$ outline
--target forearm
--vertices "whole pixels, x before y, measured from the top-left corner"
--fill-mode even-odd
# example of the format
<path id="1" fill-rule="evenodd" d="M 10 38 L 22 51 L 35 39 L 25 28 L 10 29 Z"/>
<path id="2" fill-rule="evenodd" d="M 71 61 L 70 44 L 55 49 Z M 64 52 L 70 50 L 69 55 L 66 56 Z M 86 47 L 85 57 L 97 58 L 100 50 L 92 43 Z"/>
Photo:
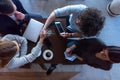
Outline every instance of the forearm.
<path id="1" fill-rule="evenodd" d="M 76 47 L 73 43 L 73 45 L 67 48 L 65 52 L 68 53 L 72 51 L 72 50 L 76 48 Z"/>
<path id="2" fill-rule="evenodd" d="M 25 19 L 24 17 L 23 21 L 29 21 L 30 19 L 30 18 L 29 14 L 25 14 Z"/>
<path id="3" fill-rule="evenodd" d="M 83 58 L 73 53 L 73 54 L 79 61 L 83 61 Z"/>
<path id="4" fill-rule="evenodd" d="M 39 44 L 39 43 L 30 51 L 32 52 L 27 55 L 25 55 L 21 57 L 16 57 L 12 59 L 9 63 L 9 64 L 6 65 L 6 67 L 11 69 L 19 67 L 24 65 L 33 61 L 38 57 L 40 56 L 38 55 L 42 53 L 41 52 L 42 44 Z"/>
<path id="5" fill-rule="evenodd" d="M 69 33 L 69 36 L 72 37 L 80 37 L 81 39 L 82 35 L 81 33 Z"/>
<path id="6" fill-rule="evenodd" d="M 72 50 L 76 48 L 76 45 L 73 44 L 73 45 L 68 48 L 71 50 Z"/>
<path id="7" fill-rule="evenodd" d="M 53 21 L 54 21 L 56 17 L 55 18 L 55 14 L 56 13 L 52 12 L 46 21 L 44 26 L 43 29 L 47 29 L 48 27 L 52 22 Z"/>
<path id="8" fill-rule="evenodd" d="M 41 53 L 41 49 L 43 45 L 44 44 L 38 43 L 37 44 L 32 50 L 31 53 L 30 53 L 27 55 L 25 57 L 28 62 L 32 62 L 33 61 L 38 57 L 39 57 Z"/>
<path id="9" fill-rule="evenodd" d="M 39 44 L 43 44 L 44 38 L 40 38 L 38 42 Z"/>

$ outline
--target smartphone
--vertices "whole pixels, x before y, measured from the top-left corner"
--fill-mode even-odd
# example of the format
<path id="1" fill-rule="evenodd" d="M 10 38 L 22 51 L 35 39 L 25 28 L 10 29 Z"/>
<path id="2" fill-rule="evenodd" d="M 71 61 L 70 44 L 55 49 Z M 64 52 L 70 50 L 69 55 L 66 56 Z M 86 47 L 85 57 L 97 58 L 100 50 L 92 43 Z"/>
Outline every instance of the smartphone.
<path id="1" fill-rule="evenodd" d="M 65 33 L 65 30 L 64 30 L 62 25 L 61 22 L 55 22 L 55 24 L 59 33 L 62 34 L 60 33 Z"/>

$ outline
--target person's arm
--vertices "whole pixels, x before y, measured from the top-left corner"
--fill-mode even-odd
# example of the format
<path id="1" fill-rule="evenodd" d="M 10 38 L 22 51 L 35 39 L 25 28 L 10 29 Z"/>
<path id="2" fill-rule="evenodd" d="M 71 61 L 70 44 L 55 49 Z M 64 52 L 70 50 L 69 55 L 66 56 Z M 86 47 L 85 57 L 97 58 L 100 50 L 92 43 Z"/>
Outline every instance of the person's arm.
<path id="1" fill-rule="evenodd" d="M 74 55 L 78 60 L 83 61 L 83 58 L 73 53 L 70 52 L 77 47 L 76 46 L 75 44 L 73 45 L 72 46 L 67 48 L 65 52 L 69 55 L 67 56 Z"/>
<path id="2" fill-rule="evenodd" d="M 77 32 L 73 33 L 69 33 L 65 32 L 67 33 L 61 34 L 59 35 L 62 36 L 64 38 L 68 38 L 71 37 L 69 38 L 74 37 L 72 38 L 77 37 L 82 38 L 82 34 Z"/>
<path id="3" fill-rule="evenodd" d="M 29 14 L 23 14 L 22 12 L 16 11 L 15 10 L 14 16 L 15 16 L 17 20 L 21 20 L 28 21 L 30 20 L 30 18 Z"/>
<path id="4" fill-rule="evenodd" d="M 40 56 L 38 55 L 42 53 L 41 52 L 42 44 L 38 43 L 31 51 L 32 52 L 27 55 L 25 55 L 21 57 L 15 57 L 5 66 L 10 69 L 17 68 L 24 65 L 33 61 L 38 57 Z"/>
<path id="5" fill-rule="evenodd" d="M 7 65 L 8 68 L 16 68 L 28 63 L 32 62 L 33 61 L 38 57 L 39 57 L 41 53 L 41 49 L 43 44 L 43 40 L 45 39 L 46 35 L 41 34 L 40 37 L 40 38 L 37 44 L 31 51 L 32 52 L 27 55 L 25 55 L 21 57 L 13 57 L 13 58 Z"/>
<path id="6" fill-rule="evenodd" d="M 83 58 L 73 53 L 73 54 L 79 61 L 83 61 Z"/>
<path id="7" fill-rule="evenodd" d="M 65 54 L 66 52 L 68 56 L 71 56 L 72 54 L 72 50 L 76 48 L 76 45 L 73 44 L 73 45 L 69 47 L 65 50 Z"/>
<path id="8" fill-rule="evenodd" d="M 52 22 L 53 21 L 54 21 L 56 17 L 54 12 L 53 11 L 47 19 L 44 26 L 42 31 L 45 31 L 46 31 L 48 27 Z M 45 32 L 45 33 L 46 33 L 47 32 Z"/>
<path id="9" fill-rule="evenodd" d="M 82 35 L 83 34 L 79 33 L 75 32 L 77 33 L 70 33 L 70 36 L 73 37 L 80 37 L 81 39 Z"/>
<path id="10" fill-rule="evenodd" d="M 43 30 L 46 34 L 46 31 L 48 27 L 52 22 L 53 21 L 54 21 L 56 17 L 68 16 L 72 13 L 71 10 L 70 8 L 69 10 L 70 6 L 69 7 L 65 6 L 67 7 L 58 8 L 56 9 L 52 12 L 51 13 L 47 19 L 44 26 L 42 32 Z"/>

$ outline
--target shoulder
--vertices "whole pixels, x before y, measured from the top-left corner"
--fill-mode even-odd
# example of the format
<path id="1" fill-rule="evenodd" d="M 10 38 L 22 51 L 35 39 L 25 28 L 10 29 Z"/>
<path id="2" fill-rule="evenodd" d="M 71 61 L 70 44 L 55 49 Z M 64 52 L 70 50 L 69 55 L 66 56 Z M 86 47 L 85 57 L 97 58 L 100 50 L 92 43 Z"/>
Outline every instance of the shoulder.
<path id="1" fill-rule="evenodd" d="M 14 37 L 10 34 L 5 35 L 4 37 L 2 37 L 1 41 L 5 41 L 11 39 L 11 37 Z"/>
<path id="2" fill-rule="evenodd" d="M 85 7 L 86 9 L 87 6 L 82 4 L 78 4 L 76 5 L 68 5 L 68 7 Z"/>
<path id="3" fill-rule="evenodd" d="M 64 7 L 64 8 L 71 9 L 78 9 L 79 10 L 87 8 L 87 6 L 82 4 L 77 4 L 79 5 L 69 5 Z"/>
<path id="4" fill-rule="evenodd" d="M 0 20 L 6 20 L 7 19 L 8 20 L 12 20 L 9 16 L 0 14 Z M 3 19 L 3 18 L 4 18 L 5 19 Z"/>
<path id="5" fill-rule="evenodd" d="M 72 11 L 78 10 L 82 10 L 87 8 L 87 6 L 82 4 L 77 4 L 79 5 L 69 5 L 59 8 L 58 8 L 55 10 L 53 11 L 60 10 L 74 10 Z"/>
<path id="6" fill-rule="evenodd" d="M 11 18 L 9 16 L 0 14 L 0 22 L 3 26 L 5 24 L 6 26 L 6 23 L 9 23 L 9 25 L 13 24 L 11 25 L 17 25 L 15 21 Z"/>
<path id="7" fill-rule="evenodd" d="M 2 41 L 10 39 L 9 40 L 13 39 L 11 40 L 15 39 L 14 40 L 20 39 L 25 40 L 27 39 L 23 37 L 18 35 L 8 34 L 6 35 L 1 39 Z"/>
<path id="8" fill-rule="evenodd" d="M 8 34 L 6 35 L 2 38 L 7 37 L 8 37 L 8 38 L 17 36 L 18 35 Z"/>
<path id="9" fill-rule="evenodd" d="M 3 18 L 8 18 L 9 16 L 1 14 L 0 13 L 0 18 L 5 17 Z"/>

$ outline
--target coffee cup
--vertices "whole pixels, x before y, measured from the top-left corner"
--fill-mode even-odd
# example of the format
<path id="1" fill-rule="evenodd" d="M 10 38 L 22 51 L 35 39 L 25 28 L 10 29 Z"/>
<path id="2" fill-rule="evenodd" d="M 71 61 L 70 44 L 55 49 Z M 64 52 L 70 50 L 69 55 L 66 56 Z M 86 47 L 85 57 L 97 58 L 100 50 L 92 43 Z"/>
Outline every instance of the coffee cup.
<path id="1" fill-rule="evenodd" d="M 43 53 L 43 58 L 46 60 L 51 60 L 53 57 L 53 52 L 50 50 L 45 50 Z"/>

